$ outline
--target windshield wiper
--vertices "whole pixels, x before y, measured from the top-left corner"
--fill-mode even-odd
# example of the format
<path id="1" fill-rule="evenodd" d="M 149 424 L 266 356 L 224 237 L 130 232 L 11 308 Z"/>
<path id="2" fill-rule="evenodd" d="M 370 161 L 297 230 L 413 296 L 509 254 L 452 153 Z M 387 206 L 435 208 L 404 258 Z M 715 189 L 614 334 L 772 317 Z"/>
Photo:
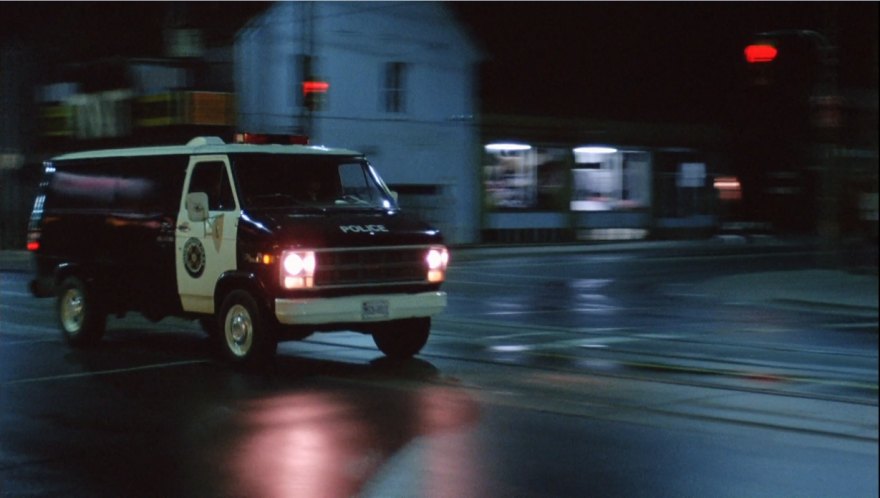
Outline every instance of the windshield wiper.
<path id="1" fill-rule="evenodd" d="M 362 199 L 357 196 L 353 195 L 343 195 L 335 200 L 335 205 L 346 204 L 353 204 L 361 206 L 373 206 L 370 202 Z"/>

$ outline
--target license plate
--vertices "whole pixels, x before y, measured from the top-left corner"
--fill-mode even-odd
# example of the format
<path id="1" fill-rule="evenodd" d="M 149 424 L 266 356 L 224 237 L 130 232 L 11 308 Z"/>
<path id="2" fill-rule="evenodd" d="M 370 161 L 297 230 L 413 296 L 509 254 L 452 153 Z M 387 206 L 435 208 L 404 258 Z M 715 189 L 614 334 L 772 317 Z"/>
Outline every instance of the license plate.
<path id="1" fill-rule="evenodd" d="M 365 320 L 372 320 L 388 318 L 389 314 L 389 302 L 386 300 L 372 300 L 362 302 L 362 318 Z"/>

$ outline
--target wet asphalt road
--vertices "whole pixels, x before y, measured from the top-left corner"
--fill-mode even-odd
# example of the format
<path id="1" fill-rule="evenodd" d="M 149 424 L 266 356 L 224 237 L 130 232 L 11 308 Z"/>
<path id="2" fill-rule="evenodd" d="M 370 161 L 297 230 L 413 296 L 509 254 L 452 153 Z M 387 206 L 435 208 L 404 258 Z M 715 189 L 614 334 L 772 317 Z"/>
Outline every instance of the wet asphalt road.
<path id="1" fill-rule="evenodd" d="M 213 359 L 208 343 L 194 323 L 172 319 L 153 324 L 135 315 L 111 320 L 104 340 L 95 350 L 68 350 L 55 328 L 52 301 L 28 297 L 24 273 L 0 273 L 0 497 L 52 496 L 445 497 L 643 496 L 647 497 L 878 496 L 877 318 L 839 310 L 783 308 L 765 303 L 731 302 L 705 292 L 707 281 L 737 273 L 815 268 L 819 260 L 807 250 L 752 251 L 743 250 L 688 254 L 672 251 L 516 256 L 454 260 L 447 286 L 450 308 L 435 321 L 431 340 L 418 359 L 400 364 L 383 360 L 368 337 L 352 334 L 317 335 L 303 342 L 281 344 L 276 361 L 264 373 L 233 372 Z"/>

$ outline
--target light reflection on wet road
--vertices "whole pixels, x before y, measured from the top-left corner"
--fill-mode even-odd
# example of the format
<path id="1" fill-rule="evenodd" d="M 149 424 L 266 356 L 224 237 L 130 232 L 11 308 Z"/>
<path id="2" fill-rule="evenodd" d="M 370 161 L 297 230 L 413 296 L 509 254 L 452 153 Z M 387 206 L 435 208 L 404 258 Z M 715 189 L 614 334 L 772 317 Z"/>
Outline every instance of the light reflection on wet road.
<path id="1" fill-rule="evenodd" d="M 112 321 L 106 340 L 95 350 L 73 351 L 64 347 L 52 323 L 51 302 L 27 297 L 21 274 L 0 274 L 0 496 L 258 496 L 262 497 L 707 496 L 877 496 L 877 318 L 727 303 L 699 293 L 701 282 L 722 275 L 811 265 L 809 257 L 787 255 L 752 257 L 607 254 L 518 257 L 454 262 L 449 279 L 450 309 L 436 320 L 431 340 L 419 359 L 401 365 L 382 360 L 368 337 L 353 334 L 317 335 L 302 343 L 283 343 L 274 366 L 262 374 L 238 374 L 215 362 L 195 324 L 170 319 L 153 325 L 135 316 Z"/>

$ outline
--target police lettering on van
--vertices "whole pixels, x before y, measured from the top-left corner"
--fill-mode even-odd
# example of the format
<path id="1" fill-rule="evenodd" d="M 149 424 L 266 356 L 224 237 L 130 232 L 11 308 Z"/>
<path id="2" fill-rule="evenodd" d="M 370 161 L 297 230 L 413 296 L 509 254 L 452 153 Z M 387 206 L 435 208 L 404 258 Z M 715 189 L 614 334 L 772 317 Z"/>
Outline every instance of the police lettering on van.
<path id="1" fill-rule="evenodd" d="M 217 137 L 199 137 L 182 146 L 149 147 L 64 154 L 47 162 L 29 226 L 28 248 L 34 255 L 36 274 L 30 289 L 37 296 L 56 296 L 59 326 L 68 343 L 77 347 L 93 344 L 103 336 L 107 315 L 136 311 L 155 321 L 171 315 L 198 319 L 231 363 L 257 365 L 274 355 L 278 341 L 302 339 L 313 333 L 348 330 L 370 334 L 378 348 L 389 357 L 406 358 L 418 353 L 429 338 L 431 317 L 445 309 L 446 293 L 440 290 L 450 257 L 439 232 L 399 210 L 394 196 L 362 154 L 349 150 L 267 143 L 266 137 L 257 137 L 262 144 L 244 143 L 227 144 Z"/>

